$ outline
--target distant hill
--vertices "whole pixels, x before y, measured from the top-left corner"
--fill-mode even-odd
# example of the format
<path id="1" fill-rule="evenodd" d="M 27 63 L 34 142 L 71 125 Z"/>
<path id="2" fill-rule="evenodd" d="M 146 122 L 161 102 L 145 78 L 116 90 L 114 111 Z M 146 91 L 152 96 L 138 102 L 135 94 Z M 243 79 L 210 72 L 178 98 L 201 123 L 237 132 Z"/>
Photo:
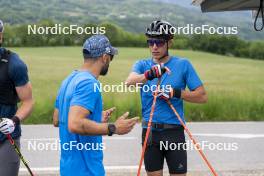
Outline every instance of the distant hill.
<path id="1" fill-rule="evenodd" d="M 198 8 L 196 7 L 191 5 L 192 1 L 193 0 L 154 0 L 154 1 L 167 3 L 176 4 L 183 7 L 188 8 Z"/>
<path id="2" fill-rule="evenodd" d="M 199 8 L 190 6 L 190 0 L 180 0 L 176 1 L 168 0 L 90 0 L 47 0 L 43 1 L 27 0 L 20 1 L 14 0 L 9 0 L 7 1 L 0 1 L 0 18 L 6 22 L 13 24 L 37 23 L 43 19 L 51 19 L 58 23 L 63 23 L 65 22 L 77 24 L 111 22 L 116 24 L 128 31 L 135 32 L 144 32 L 146 26 L 155 19 L 164 19 L 169 21 L 175 25 L 179 25 L 192 24 L 200 26 L 206 24 L 221 26 L 228 26 L 233 25 L 239 27 L 240 37 L 251 40 L 258 39 L 264 39 L 264 35 L 263 32 L 254 32 L 252 24 L 253 19 L 243 13 L 242 16 L 232 13 L 202 14 Z"/>

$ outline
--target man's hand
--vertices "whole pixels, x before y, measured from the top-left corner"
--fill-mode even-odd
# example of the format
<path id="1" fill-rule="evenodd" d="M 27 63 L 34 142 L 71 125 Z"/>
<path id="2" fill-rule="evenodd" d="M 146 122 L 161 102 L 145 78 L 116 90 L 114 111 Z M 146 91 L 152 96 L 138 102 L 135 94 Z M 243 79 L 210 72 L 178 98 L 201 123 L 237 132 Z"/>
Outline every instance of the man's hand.
<path id="1" fill-rule="evenodd" d="M 13 133 L 15 129 L 15 122 L 11 119 L 5 118 L 1 118 L 0 121 L 0 132 L 1 132 L 6 135 Z"/>
<path id="2" fill-rule="evenodd" d="M 128 117 L 129 113 L 130 112 L 127 112 L 124 114 L 116 120 L 115 125 L 116 129 L 115 134 L 121 135 L 129 133 L 133 128 L 136 123 L 138 122 L 139 118 L 140 117 L 136 117 L 129 119 L 125 119 Z"/>
<path id="3" fill-rule="evenodd" d="M 166 91 L 167 90 L 159 90 L 157 94 L 157 97 L 165 100 L 166 101 L 167 101 L 172 98 L 174 97 L 179 98 L 181 98 L 181 89 L 172 89 L 172 88 Z"/>
<path id="4" fill-rule="evenodd" d="M 164 64 L 158 64 L 154 66 L 149 70 L 147 70 L 144 74 L 144 75 L 147 80 L 153 80 L 154 78 L 158 78 L 162 76 L 166 71 L 166 66 L 165 68 Z"/>
<path id="5" fill-rule="evenodd" d="M 103 111 L 102 116 L 102 123 L 107 123 L 108 122 L 110 117 L 112 116 L 110 115 L 114 112 L 112 111 L 115 111 L 116 107 L 113 107 L 107 110 Z"/>

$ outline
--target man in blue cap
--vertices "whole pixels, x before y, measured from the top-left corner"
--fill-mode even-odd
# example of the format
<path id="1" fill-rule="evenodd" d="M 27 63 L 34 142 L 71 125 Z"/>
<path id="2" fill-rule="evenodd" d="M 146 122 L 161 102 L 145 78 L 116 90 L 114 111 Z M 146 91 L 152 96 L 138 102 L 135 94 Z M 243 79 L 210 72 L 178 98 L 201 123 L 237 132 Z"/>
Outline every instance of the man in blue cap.
<path id="1" fill-rule="evenodd" d="M 11 135 L 17 145 L 20 146 L 20 140 L 21 132 L 20 121 L 23 120 L 29 116 L 31 112 L 33 107 L 33 103 L 31 83 L 29 82 L 27 66 L 20 58 L 18 55 L 5 49 L 6 48 L 1 47 L 3 39 L 4 25 L 0 19 L 0 119 L 1 117 L 0 124 L 0 175 L 7 176 L 17 176 L 19 171 L 20 161 L 19 157 L 13 147 L 7 139 L 6 135 L 12 134 Z M 17 104 L 20 100 L 21 106 L 18 108 Z"/>
<path id="2" fill-rule="evenodd" d="M 59 127 L 61 147 L 60 174 L 63 176 L 104 176 L 105 174 L 103 163 L 103 151 L 105 147 L 102 141 L 102 135 L 107 135 L 111 136 L 115 134 L 121 135 L 130 132 L 138 120 L 138 118 L 126 119 L 129 114 L 128 112 L 124 114 L 114 123 L 107 123 L 110 115 L 114 108 L 103 112 L 102 97 L 99 89 L 100 85 L 98 79 L 100 75 L 106 75 L 108 70 L 109 65 L 113 58 L 117 53 L 117 48 L 112 47 L 107 37 L 103 35 L 94 35 L 86 40 L 83 46 L 83 52 L 84 62 L 81 68 L 72 72 L 63 82 L 59 90 L 55 105 L 55 109 L 53 119 L 54 125 Z"/>

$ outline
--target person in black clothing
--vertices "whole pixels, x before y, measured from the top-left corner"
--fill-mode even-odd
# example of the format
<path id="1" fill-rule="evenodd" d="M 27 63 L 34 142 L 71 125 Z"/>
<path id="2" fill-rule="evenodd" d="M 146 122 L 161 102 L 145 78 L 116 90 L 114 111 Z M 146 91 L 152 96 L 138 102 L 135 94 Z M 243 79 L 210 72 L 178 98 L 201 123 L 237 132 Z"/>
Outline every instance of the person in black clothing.
<path id="1" fill-rule="evenodd" d="M 0 119 L 1 117 L 0 124 L 0 175 L 7 176 L 17 176 L 19 169 L 20 165 L 20 161 L 19 157 L 7 139 L 6 135 L 11 134 L 16 143 L 20 148 L 20 141 L 21 131 L 20 122 L 29 116 L 33 108 L 34 101 L 33 101 L 31 84 L 28 77 L 28 72 L 26 64 L 22 61 L 18 55 L 5 49 L 2 46 L 4 27 L 3 23 L 0 19 Z M 21 105 L 18 109 L 17 103 L 21 101 Z"/>

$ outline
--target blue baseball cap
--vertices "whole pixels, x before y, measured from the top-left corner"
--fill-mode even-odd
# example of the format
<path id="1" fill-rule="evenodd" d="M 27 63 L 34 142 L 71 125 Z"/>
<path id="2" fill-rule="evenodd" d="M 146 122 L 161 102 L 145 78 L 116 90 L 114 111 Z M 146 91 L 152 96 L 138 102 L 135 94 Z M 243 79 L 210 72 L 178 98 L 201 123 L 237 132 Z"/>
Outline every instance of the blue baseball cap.
<path id="1" fill-rule="evenodd" d="M 1 34 L 4 30 L 4 25 L 1 19 L 0 22 L 0 32 Z"/>
<path id="2" fill-rule="evenodd" d="M 108 54 L 113 56 L 118 54 L 118 50 L 112 46 L 108 38 L 104 35 L 94 35 L 87 39 L 83 45 L 83 53 L 85 57 L 90 58 L 96 58 L 101 56 L 104 54 Z"/>

